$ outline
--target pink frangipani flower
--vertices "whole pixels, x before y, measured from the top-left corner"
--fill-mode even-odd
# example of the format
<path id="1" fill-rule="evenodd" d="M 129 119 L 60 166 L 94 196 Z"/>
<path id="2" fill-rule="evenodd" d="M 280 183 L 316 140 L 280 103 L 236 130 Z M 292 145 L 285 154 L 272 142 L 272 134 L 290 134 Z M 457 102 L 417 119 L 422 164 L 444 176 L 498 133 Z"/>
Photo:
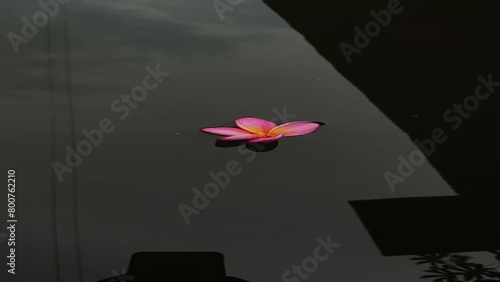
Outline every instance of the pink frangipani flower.
<path id="1" fill-rule="evenodd" d="M 223 127 L 201 128 L 200 130 L 206 133 L 227 136 L 222 138 L 218 138 L 217 141 L 231 141 L 246 140 L 251 143 L 260 142 L 272 142 L 286 136 L 298 136 L 311 133 L 317 130 L 320 124 L 316 122 L 304 121 L 298 121 L 286 123 L 278 126 L 277 124 L 266 120 L 252 117 L 243 117 L 235 120 L 236 125 L 240 128 L 230 127 Z"/>

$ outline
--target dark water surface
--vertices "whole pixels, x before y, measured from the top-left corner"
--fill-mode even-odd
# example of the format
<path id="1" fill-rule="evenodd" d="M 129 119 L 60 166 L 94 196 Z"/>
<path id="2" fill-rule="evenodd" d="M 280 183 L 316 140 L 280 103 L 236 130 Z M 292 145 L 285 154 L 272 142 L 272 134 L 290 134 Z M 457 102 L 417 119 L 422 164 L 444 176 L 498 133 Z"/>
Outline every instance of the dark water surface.
<path id="1" fill-rule="evenodd" d="M 2 125 L 2 169 L 16 168 L 18 180 L 18 257 L 15 277 L 2 269 L 1 281 L 95 281 L 121 273 L 134 252 L 148 251 L 165 252 L 212 251 L 224 254 L 227 275 L 250 281 L 367 281 L 404 282 L 434 281 L 420 278 L 430 267 L 456 263 L 458 256 L 416 265 L 415 254 L 456 253 L 470 252 L 472 262 L 496 269 L 500 263 L 490 251 L 499 249 L 497 221 L 498 155 L 497 96 L 481 102 L 480 109 L 456 131 L 441 119 L 442 113 L 474 92 L 480 75 L 498 80 L 498 32 L 491 7 L 482 5 L 470 16 L 484 19 L 484 34 L 465 24 L 454 29 L 432 28 L 441 21 L 449 23 L 467 9 L 459 5 L 450 14 L 432 17 L 426 25 L 414 19 L 440 8 L 422 4 L 408 5 L 377 37 L 348 64 L 338 46 L 343 41 L 353 44 L 354 28 L 371 20 L 369 11 L 385 8 L 387 2 L 330 5 L 246 0 L 220 19 L 211 1 L 86 0 L 70 2 L 68 11 L 62 5 L 59 13 L 15 54 L 7 38 L 1 44 L 3 94 L 0 101 Z M 310 136 L 282 138 L 277 146 L 260 153 L 237 146 L 215 146 L 215 137 L 199 132 L 199 127 L 230 126 L 240 116 L 253 116 L 283 122 L 297 120 L 320 121 L 326 124 Z M 450 140 L 439 145 L 433 155 L 392 190 L 384 175 L 387 170 L 397 174 L 400 154 L 406 159 L 417 147 L 412 140 L 429 138 L 434 128 L 442 128 Z M 51 166 L 54 161 L 66 163 L 66 146 L 74 147 L 87 138 L 81 131 L 97 129 L 107 117 L 114 127 L 72 173 L 64 173 L 60 183 Z M 194 187 L 200 190 L 213 179 L 209 174 L 227 170 L 228 164 L 238 166 L 226 187 L 186 223 L 178 207 L 183 203 L 193 207 Z M 35 1 L 3 2 L 1 34 L 21 33 L 23 15 L 29 17 L 41 9 Z M 284 272 L 314 256 L 319 238 L 341 244 L 305 279 L 293 274 L 282 280 Z M 170 73 L 137 104 L 123 102 L 121 94 L 129 94 L 155 68 Z M 424 33 L 429 42 L 419 47 L 406 42 L 418 39 Z M 456 203 L 455 197 L 467 194 L 475 200 Z M 449 49 L 439 40 L 444 37 L 459 47 Z M 360 200 L 413 198 L 409 201 L 364 201 Z M 467 43 L 473 33 L 485 44 Z M 2 254 L 7 254 L 6 240 L 0 238 Z M 443 56 L 464 54 L 465 58 Z M 484 187 L 480 195 L 472 191 Z M 476 238 L 483 231 L 484 241 Z"/>

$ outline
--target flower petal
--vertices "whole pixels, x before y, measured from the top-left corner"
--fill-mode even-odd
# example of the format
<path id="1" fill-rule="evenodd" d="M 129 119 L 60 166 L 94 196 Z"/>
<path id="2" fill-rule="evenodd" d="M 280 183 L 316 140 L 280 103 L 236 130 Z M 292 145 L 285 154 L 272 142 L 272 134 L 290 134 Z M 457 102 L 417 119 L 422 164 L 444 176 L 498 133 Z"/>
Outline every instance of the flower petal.
<path id="1" fill-rule="evenodd" d="M 265 133 L 274 128 L 277 126 L 275 123 L 265 120 L 257 118 L 249 117 L 242 117 L 244 118 L 239 118 L 235 120 L 236 125 L 241 128 L 252 133 Z"/>
<path id="2" fill-rule="evenodd" d="M 283 134 L 279 134 L 279 135 L 272 137 L 259 138 L 251 139 L 248 141 L 249 143 L 264 142 L 270 142 L 275 141 L 282 138 L 284 136 Z"/>
<path id="3" fill-rule="evenodd" d="M 228 127 L 215 127 L 213 128 L 202 128 L 200 129 L 201 131 L 206 133 L 220 135 L 229 136 L 245 134 L 250 134 L 250 133 L 244 130 L 238 128 Z"/>
<path id="4" fill-rule="evenodd" d="M 258 138 L 260 136 L 253 134 L 239 134 L 241 135 L 236 135 L 227 137 L 219 138 L 215 139 L 218 141 L 231 141 L 246 140 Z"/>
<path id="5" fill-rule="evenodd" d="M 269 131 L 269 134 L 282 134 L 285 136 L 296 136 L 308 134 L 314 132 L 321 125 L 315 122 L 301 121 L 295 121 L 297 122 L 292 122 L 283 124 L 274 128 Z"/>

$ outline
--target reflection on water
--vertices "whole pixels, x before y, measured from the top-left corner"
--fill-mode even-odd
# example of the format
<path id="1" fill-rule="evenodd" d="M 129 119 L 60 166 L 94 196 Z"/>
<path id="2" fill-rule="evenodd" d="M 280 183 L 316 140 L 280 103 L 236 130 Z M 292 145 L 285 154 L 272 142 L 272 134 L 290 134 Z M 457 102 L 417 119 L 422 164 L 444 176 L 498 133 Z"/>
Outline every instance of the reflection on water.
<path id="1" fill-rule="evenodd" d="M 500 251 L 489 251 L 495 255 L 492 259 L 491 256 L 487 262 L 478 262 L 477 257 L 458 253 L 445 253 L 421 255 L 410 259 L 414 261 L 418 265 L 427 265 L 426 274 L 421 277 L 422 278 L 430 279 L 434 282 L 452 282 L 471 281 L 475 282 L 500 281 Z M 488 279 L 490 278 L 498 278 L 496 279 Z M 484 253 L 479 254 L 484 256 Z"/>
<path id="2" fill-rule="evenodd" d="M 256 152 L 267 152 L 273 150 L 277 148 L 279 144 L 279 141 L 268 142 L 264 143 L 251 143 L 239 141 L 216 141 L 215 146 L 221 148 L 233 148 L 238 146 L 243 145 L 249 150 Z"/>
<path id="3" fill-rule="evenodd" d="M 204 281 L 217 282 L 250 282 L 239 278 L 231 277 L 226 275 L 225 263 L 223 254 L 214 252 L 139 252 L 132 255 L 128 269 L 121 275 L 98 281 L 99 282 L 114 282 L 118 281 L 122 282 L 131 281 L 185 281 L 200 282 Z"/>
<path id="4" fill-rule="evenodd" d="M 376 6 L 373 1 L 344 2 L 320 1 L 321 9 L 294 1 L 285 4 L 278 0 L 264 0 L 268 5 L 288 22 L 308 40 L 325 59 L 364 93 L 370 100 L 417 144 L 428 138 L 430 132 L 443 132 L 443 128 L 448 128 L 449 118 L 443 115 L 449 108 L 460 109 L 465 100 L 477 99 L 478 91 L 488 89 L 492 95 L 496 90 L 483 77 L 491 77 L 491 71 L 496 70 L 497 81 L 500 73 L 498 51 L 500 44 L 498 35 L 499 22 L 493 23 L 486 18 L 499 16 L 498 8 L 491 3 L 474 6 L 459 4 L 454 7 L 456 13 L 448 13 L 449 5 L 442 3 L 427 6 L 420 2 L 404 2 L 405 12 L 393 18 L 391 24 L 361 53 L 352 54 L 356 59 L 346 61 L 338 44 L 346 40 L 352 40 L 352 29 L 371 20 L 369 12 Z M 453 129 L 448 130 L 450 137 L 427 158 L 459 196 L 451 197 L 414 197 L 379 200 L 356 200 L 350 202 L 383 255 L 407 255 L 413 253 L 425 253 L 494 250 L 500 248 L 500 228 L 492 223 L 495 214 L 500 214 L 499 164 L 500 150 L 497 140 L 499 136 L 490 129 L 496 127 L 500 98 L 481 104 L 481 109 L 473 114 L 462 113 Z M 437 269 L 440 275 L 453 275 L 449 269 Z M 462 265 L 476 271 L 480 272 L 480 265 Z M 487 46 L 481 47 L 477 45 L 478 40 L 488 42 Z M 445 37 L 441 36 L 443 30 L 454 30 Z M 422 183 L 420 187 L 432 187 L 434 183 Z M 461 17 L 462 13 L 470 15 L 468 21 Z M 455 281 L 453 277 L 445 278 L 441 281 Z M 498 31 L 494 35 L 489 32 L 493 28 Z M 404 152 L 396 152 L 394 158 Z M 456 63 L 459 56 L 462 63 Z M 464 26 L 472 18 L 472 23 Z M 410 178 L 402 181 L 407 183 Z"/>
<path id="5" fill-rule="evenodd" d="M 95 127 L 101 119 L 110 117 L 110 103 L 141 82 L 147 65 L 161 65 L 172 74 L 111 133 L 77 169 L 78 177 L 68 190 L 78 192 L 64 203 L 78 203 L 83 276 L 87 282 L 106 277 L 110 270 L 127 263 L 130 254 L 139 250 L 217 251 L 226 254 L 230 275 L 253 281 L 277 281 L 282 270 L 302 261 L 311 251 L 311 238 L 330 233 L 345 246 L 333 257 L 321 265 L 308 281 L 357 281 L 418 282 L 420 274 L 406 256 L 384 257 L 384 250 L 393 255 L 424 253 L 457 252 L 456 248 L 488 250 L 499 242 L 488 217 L 497 215 L 498 175 L 498 140 L 495 130 L 498 98 L 489 100 L 429 159 L 435 168 L 426 163 L 394 194 L 389 190 L 382 173 L 395 165 L 399 154 L 417 149 L 411 140 L 428 137 L 431 128 L 438 127 L 442 111 L 474 90 L 476 75 L 498 71 L 498 31 L 497 10 L 483 3 L 457 6 L 470 19 L 465 26 L 441 4 L 428 4 L 425 9 L 410 10 L 410 5 L 350 66 L 339 61 L 338 44 L 352 34 L 352 27 L 367 21 L 362 16 L 377 8 L 376 1 L 320 1 L 309 4 L 299 1 L 246 0 L 221 22 L 210 1 L 85 0 L 71 2 L 67 16 L 69 40 L 53 47 L 69 46 L 70 56 L 58 57 L 68 62 L 71 78 L 70 92 L 75 108 L 75 133 Z M 53 220 L 54 204 L 49 196 L 54 191 L 50 176 L 51 146 L 64 150 L 64 144 L 50 142 L 50 69 L 56 58 L 48 56 L 49 39 L 62 39 L 44 29 L 16 55 L 6 40 L 0 48 L 4 72 L 0 111 L 3 131 L 9 134 L 2 142 L 4 167 L 15 165 L 24 176 L 22 201 L 36 204 L 23 204 L 25 230 L 19 234 L 20 245 L 20 264 L 31 267 L 18 275 L 19 281 L 57 281 L 56 262 L 66 265 L 55 249 L 56 234 L 45 227 L 57 225 Z M 231 116 L 252 115 L 272 119 L 277 105 L 290 111 L 284 116 L 292 120 L 322 120 L 329 124 L 315 135 L 256 146 L 230 143 L 212 145 L 196 130 L 206 124 L 223 124 Z M 207 182 L 208 175 L 236 158 L 244 163 L 242 173 L 232 178 L 230 185 L 187 227 L 178 211 L 179 202 L 191 201 L 193 188 Z M 3 35 L 19 27 L 20 19 L 38 9 L 36 2 L 12 1 L 1 12 Z M 364 226 L 347 202 L 358 200 Z M 478 10 L 490 12 L 492 17 L 482 17 Z M 239 153 L 241 146 L 249 151 L 244 157 Z M 375 198 L 395 200 L 372 203 Z M 481 200 L 487 197 L 492 200 L 486 206 Z M 449 196 L 454 199 L 434 199 L 438 196 Z M 463 230 L 479 223 L 475 230 Z M 469 234 L 468 242 L 458 238 Z M 85 138 L 77 133 L 74 140 Z M 441 175 L 453 186 L 451 190 Z"/>

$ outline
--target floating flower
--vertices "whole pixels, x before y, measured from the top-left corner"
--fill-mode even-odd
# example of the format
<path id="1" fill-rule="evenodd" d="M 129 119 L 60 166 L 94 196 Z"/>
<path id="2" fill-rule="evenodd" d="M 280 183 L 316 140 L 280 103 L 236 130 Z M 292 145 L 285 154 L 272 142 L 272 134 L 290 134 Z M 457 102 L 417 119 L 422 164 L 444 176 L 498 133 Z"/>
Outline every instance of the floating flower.
<path id="1" fill-rule="evenodd" d="M 251 143 L 260 142 L 270 142 L 275 141 L 285 136 L 298 136 L 308 134 L 316 131 L 320 124 L 315 122 L 303 121 L 298 121 L 286 123 L 279 126 L 272 122 L 258 118 L 248 117 L 243 117 L 235 120 L 236 125 L 240 128 L 230 127 L 224 127 L 202 128 L 201 131 L 206 133 L 226 136 L 228 137 L 218 138 L 217 141 L 229 141 L 246 140 Z"/>

